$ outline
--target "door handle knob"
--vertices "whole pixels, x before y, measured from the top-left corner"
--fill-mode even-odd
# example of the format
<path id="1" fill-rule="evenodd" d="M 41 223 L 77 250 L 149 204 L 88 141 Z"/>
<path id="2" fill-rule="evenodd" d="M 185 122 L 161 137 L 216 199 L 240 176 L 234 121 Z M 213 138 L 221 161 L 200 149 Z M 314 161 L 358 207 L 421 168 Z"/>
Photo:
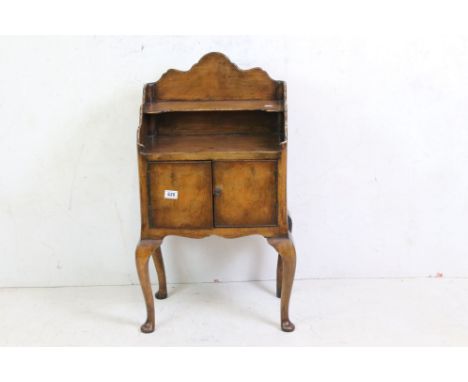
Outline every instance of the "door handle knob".
<path id="1" fill-rule="evenodd" d="M 213 193 L 215 197 L 216 197 L 220 196 L 222 189 L 218 186 L 217 185 L 214 189 Z"/>

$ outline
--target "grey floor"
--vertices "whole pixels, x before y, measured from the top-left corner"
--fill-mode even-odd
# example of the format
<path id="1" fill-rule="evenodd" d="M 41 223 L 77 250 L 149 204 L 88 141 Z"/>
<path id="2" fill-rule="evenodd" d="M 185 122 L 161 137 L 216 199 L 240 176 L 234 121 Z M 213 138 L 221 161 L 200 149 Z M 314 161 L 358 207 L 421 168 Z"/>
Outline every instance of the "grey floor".
<path id="1" fill-rule="evenodd" d="M 0 345 L 91 345 L 142 346 L 271 345 L 275 346 L 334 345 L 468 345 L 468 279 L 330 279 L 326 280 L 299 280 L 295 282 L 291 306 L 291 319 L 297 325 L 294 333 L 282 333 L 279 328 L 279 301 L 274 295 L 274 281 L 252 282 L 182 284 L 169 284 L 169 299 L 156 301 L 157 330 L 151 334 L 141 334 L 138 329 L 145 316 L 143 300 L 139 286 L 114 286 L 43 288 L 0 288 Z"/>

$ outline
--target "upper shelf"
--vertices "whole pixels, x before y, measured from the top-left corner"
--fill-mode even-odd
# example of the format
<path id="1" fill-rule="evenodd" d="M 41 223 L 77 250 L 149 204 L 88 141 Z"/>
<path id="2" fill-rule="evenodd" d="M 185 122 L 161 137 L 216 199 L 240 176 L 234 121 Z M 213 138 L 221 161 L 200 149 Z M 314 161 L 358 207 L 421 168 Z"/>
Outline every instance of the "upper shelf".
<path id="1" fill-rule="evenodd" d="M 279 112 L 284 111 L 284 105 L 283 101 L 273 100 L 225 100 L 221 101 L 166 101 L 151 103 L 145 103 L 143 106 L 143 112 L 147 114 L 155 114 L 168 112 L 201 111 L 242 111 L 257 110 L 271 112 Z"/>

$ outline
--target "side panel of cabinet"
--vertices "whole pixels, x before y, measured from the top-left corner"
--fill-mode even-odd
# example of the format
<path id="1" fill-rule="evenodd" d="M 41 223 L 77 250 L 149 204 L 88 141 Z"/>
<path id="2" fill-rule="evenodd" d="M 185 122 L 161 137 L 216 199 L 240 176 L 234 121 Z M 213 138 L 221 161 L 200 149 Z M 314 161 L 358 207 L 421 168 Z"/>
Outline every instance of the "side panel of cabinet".
<path id="1" fill-rule="evenodd" d="M 277 181 L 277 160 L 265 160 L 261 161 L 213 161 L 214 205 L 214 227 L 247 227 L 274 226 L 278 225 L 277 210 L 277 192 L 278 188 Z"/>
<path id="2" fill-rule="evenodd" d="M 147 170 L 149 205 L 149 218 L 150 226 L 156 228 L 213 228 L 212 191 L 212 175 L 211 162 L 207 161 L 199 162 L 149 162 Z"/>

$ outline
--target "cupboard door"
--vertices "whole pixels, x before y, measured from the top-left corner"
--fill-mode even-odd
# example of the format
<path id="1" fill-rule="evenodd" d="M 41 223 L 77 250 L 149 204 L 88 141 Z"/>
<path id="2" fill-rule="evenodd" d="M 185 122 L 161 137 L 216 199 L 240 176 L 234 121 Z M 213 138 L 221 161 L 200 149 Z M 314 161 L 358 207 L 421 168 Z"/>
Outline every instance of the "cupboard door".
<path id="1" fill-rule="evenodd" d="M 214 227 L 240 227 L 273 226 L 277 225 L 277 160 L 264 160 L 262 161 L 213 161 L 214 205 Z"/>
<path id="2" fill-rule="evenodd" d="M 212 197 L 212 179 L 211 162 L 206 161 L 192 162 L 149 162 L 148 167 L 148 192 L 150 204 L 149 213 L 150 226 L 157 228 L 213 228 Z"/>

